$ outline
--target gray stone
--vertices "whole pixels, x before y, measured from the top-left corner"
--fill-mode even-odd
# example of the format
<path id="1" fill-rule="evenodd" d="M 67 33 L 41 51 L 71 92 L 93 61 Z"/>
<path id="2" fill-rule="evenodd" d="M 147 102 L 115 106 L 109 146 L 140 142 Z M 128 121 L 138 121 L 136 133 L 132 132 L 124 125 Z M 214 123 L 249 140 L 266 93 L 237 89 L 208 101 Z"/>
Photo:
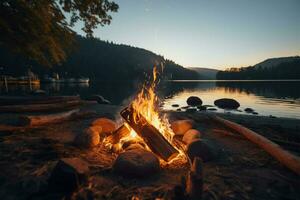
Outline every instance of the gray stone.
<path id="1" fill-rule="evenodd" d="M 207 107 L 205 106 L 198 106 L 196 107 L 200 110 L 198 111 L 203 111 L 207 110 Z"/>
<path id="2" fill-rule="evenodd" d="M 85 148 L 90 148 L 95 146 L 99 144 L 100 140 L 100 138 L 99 133 L 95 127 L 89 127 L 82 132 L 78 134 L 75 138 L 74 142 L 77 146 Z"/>
<path id="3" fill-rule="evenodd" d="M 254 109 L 250 108 L 245 108 L 244 111 L 248 113 L 254 112 Z"/>
<path id="4" fill-rule="evenodd" d="M 52 172 L 48 181 L 50 188 L 59 191 L 63 192 L 70 193 L 78 189 L 79 187 L 87 182 L 89 173 L 89 167 L 87 163 L 81 159 L 79 158 L 63 158 L 58 161 Z"/>
<path id="5" fill-rule="evenodd" d="M 191 106 L 198 106 L 202 105 L 202 101 L 199 97 L 195 96 L 190 96 L 187 100 L 187 104 Z"/>
<path id="6" fill-rule="evenodd" d="M 192 128 L 194 123 L 193 120 L 178 120 L 171 123 L 171 128 L 176 135 L 182 135 L 187 131 Z"/>
<path id="7" fill-rule="evenodd" d="M 221 98 L 223 99 L 219 99 L 214 102 L 214 104 L 220 108 L 225 109 L 236 109 L 240 106 L 239 102 L 235 101 L 237 100 L 226 98 Z"/>
<path id="8" fill-rule="evenodd" d="M 172 107 L 179 107 L 179 104 L 172 104 Z"/>
<path id="9" fill-rule="evenodd" d="M 214 156 L 212 151 L 208 144 L 203 140 L 198 139 L 193 141 L 187 146 L 187 150 L 186 152 L 190 160 L 194 160 L 195 157 L 199 157 L 205 162 L 212 160 Z"/>
<path id="10" fill-rule="evenodd" d="M 184 135 L 182 140 L 185 144 L 189 144 L 193 141 L 201 138 L 201 134 L 198 130 L 194 129 L 191 129 L 187 131 Z"/>
<path id="11" fill-rule="evenodd" d="M 122 153 L 118 156 L 113 165 L 113 168 L 115 172 L 123 176 L 132 177 L 148 177 L 156 173 L 160 170 L 160 166 L 159 159 L 152 153 L 143 149 L 134 149 Z"/>

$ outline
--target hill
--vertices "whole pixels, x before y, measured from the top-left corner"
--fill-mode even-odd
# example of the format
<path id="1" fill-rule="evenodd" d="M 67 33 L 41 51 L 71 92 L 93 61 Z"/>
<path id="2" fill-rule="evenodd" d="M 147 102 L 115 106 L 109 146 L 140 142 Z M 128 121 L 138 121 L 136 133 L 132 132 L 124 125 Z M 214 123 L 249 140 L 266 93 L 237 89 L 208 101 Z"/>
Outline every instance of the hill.
<path id="1" fill-rule="evenodd" d="M 219 71 L 219 70 L 207 68 L 200 68 L 197 67 L 193 68 L 188 68 L 191 69 L 197 72 L 199 77 L 198 79 L 207 80 L 214 80 L 216 79 L 216 75 Z"/>
<path id="2" fill-rule="evenodd" d="M 232 80 L 260 80 L 265 79 L 263 80 L 278 79 L 300 79 L 300 59 L 299 55 L 294 57 L 288 57 L 274 58 L 268 59 L 253 66 L 238 68 L 231 68 L 224 71 L 217 72 L 217 79 Z"/>
<path id="3" fill-rule="evenodd" d="M 51 68 L 46 68 L 41 66 L 36 63 L 25 58 L 19 55 L 12 54 L 4 48 L 0 48 L 0 66 L 4 67 L 3 74 L 18 76 L 27 73 L 29 65 L 33 72 L 38 74 L 41 78 L 45 75 L 51 75 L 54 71 L 64 77 L 88 77 L 92 80 L 100 80 L 104 81 L 108 80 L 112 81 L 129 80 L 144 78 L 145 72 L 147 73 L 152 70 L 154 65 L 164 65 L 164 71 L 163 76 L 169 79 L 197 79 L 197 75 L 191 70 L 185 68 L 150 51 L 144 49 L 121 44 L 115 44 L 111 42 L 107 42 L 94 38 L 86 38 L 79 36 L 76 37 L 77 47 L 69 56 L 65 62 L 58 66 L 54 66 Z"/>

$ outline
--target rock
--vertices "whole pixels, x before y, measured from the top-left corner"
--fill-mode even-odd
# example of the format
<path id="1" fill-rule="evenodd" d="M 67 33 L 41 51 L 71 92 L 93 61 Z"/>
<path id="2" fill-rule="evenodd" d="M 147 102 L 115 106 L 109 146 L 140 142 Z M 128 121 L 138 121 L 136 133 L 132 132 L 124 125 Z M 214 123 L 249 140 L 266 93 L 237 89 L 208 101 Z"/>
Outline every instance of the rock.
<path id="1" fill-rule="evenodd" d="M 89 127 L 82 132 L 78 134 L 75 138 L 74 142 L 77 146 L 85 148 L 90 148 L 95 146 L 99 144 L 100 140 L 99 132 L 94 128 L 96 127 Z"/>
<path id="2" fill-rule="evenodd" d="M 194 160 L 194 157 L 199 157 L 205 162 L 212 160 L 213 158 L 214 157 L 210 147 L 207 145 L 205 141 L 198 139 L 196 140 L 195 140 L 189 144 L 188 144 L 187 148 L 187 152 L 186 152 L 190 160 Z"/>
<path id="3" fill-rule="evenodd" d="M 194 123 L 193 120 L 178 120 L 171 123 L 171 128 L 176 135 L 182 135 L 187 131 L 192 128 Z"/>
<path id="4" fill-rule="evenodd" d="M 181 111 L 181 109 L 179 108 L 177 109 L 175 110 L 177 111 Z"/>
<path id="5" fill-rule="evenodd" d="M 40 96 L 45 95 L 47 94 L 46 91 L 40 89 L 34 90 L 29 94 L 38 96 L 42 95 Z"/>
<path id="6" fill-rule="evenodd" d="M 192 113 L 197 111 L 197 109 L 195 108 L 189 108 L 185 110 L 187 111 L 185 112 Z"/>
<path id="7" fill-rule="evenodd" d="M 54 190 L 62 192 L 71 193 L 79 188 L 79 187 L 87 182 L 89 171 L 89 167 L 87 163 L 81 159 L 79 158 L 63 158 L 58 161 L 52 172 L 48 181 L 50 188 L 54 189 Z"/>
<path id="8" fill-rule="evenodd" d="M 202 105 L 202 101 L 199 97 L 195 96 L 191 96 L 186 100 L 188 101 L 186 101 L 188 105 L 193 106 L 198 106 Z"/>
<path id="9" fill-rule="evenodd" d="M 198 111 L 203 111 L 207 110 L 207 107 L 205 106 L 198 106 L 196 107 L 200 110 Z"/>
<path id="10" fill-rule="evenodd" d="M 239 102 L 235 101 L 237 100 L 226 98 L 221 98 L 223 99 L 219 99 L 214 102 L 215 105 L 220 108 L 225 109 L 236 109 L 240 106 Z"/>
<path id="11" fill-rule="evenodd" d="M 122 145 L 122 149 L 127 150 L 128 147 L 132 145 L 138 144 L 138 145 L 142 146 L 143 149 L 144 145 L 144 144 L 138 141 L 132 140 L 131 140 L 124 142 Z"/>
<path id="12" fill-rule="evenodd" d="M 253 115 L 258 115 L 258 113 L 256 112 L 252 112 Z"/>
<path id="13" fill-rule="evenodd" d="M 268 116 L 271 118 L 278 118 L 276 116 L 270 115 Z"/>
<path id="14" fill-rule="evenodd" d="M 111 104 L 110 101 L 109 101 L 102 96 L 100 95 L 93 95 L 89 96 L 83 99 L 90 101 L 96 101 L 100 104 Z"/>
<path id="15" fill-rule="evenodd" d="M 185 106 L 181 107 L 183 109 L 187 109 L 191 107 L 189 106 Z"/>
<path id="16" fill-rule="evenodd" d="M 172 107 L 179 107 L 179 104 L 173 104 Z"/>
<path id="17" fill-rule="evenodd" d="M 137 149 L 144 149 L 144 146 L 139 143 L 135 143 L 131 144 L 124 149 L 126 151 Z"/>
<path id="18" fill-rule="evenodd" d="M 104 134 L 105 135 L 110 133 L 116 130 L 117 129 L 117 125 L 113 120 L 106 118 L 99 118 L 97 119 L 92 122 L 92 126 L 101 127 L 102 127 L 101 134 Z"/>
<path id="19" fill-rule="evenodd" d="M 191 129 L 187 131 L 184 135 L 182 139 L 182 140 L 185 144 L 189 144 L 193 141 L 197 139 L 200 139 L 201 138 L 201 134 L 198 130 L 194 129 Z"/>
<path id="20" fill-rule="evenodd" d="M 152 153 L 143 149 L 133 149 L 135 150 L 130 150 L 122 153 L 118 156 L 113 165 L 113 168 L 115 172 L 121 175 L 129 177 L 148 177 L 158 172 L 160 168 L 160 166 L 159 159 Z"/>
<path id="21" fill-rule="evenodd" d="M 248 113 L 254 112 L 254 109 L 250 108 L 245 108 L 244 111 Z"/>
<path id="22" fill-rule="evenodd" d="M 209 108 L 206 110 L 213 111 L 217 111 L 217 109 L 215 108 Z"/>

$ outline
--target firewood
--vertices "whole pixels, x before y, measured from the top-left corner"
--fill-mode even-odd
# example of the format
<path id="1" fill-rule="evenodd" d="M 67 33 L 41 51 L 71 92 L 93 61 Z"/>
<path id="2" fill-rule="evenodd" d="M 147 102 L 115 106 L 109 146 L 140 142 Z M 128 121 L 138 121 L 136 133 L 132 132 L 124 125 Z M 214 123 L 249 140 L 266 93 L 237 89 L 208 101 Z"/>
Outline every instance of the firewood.
<path id="1" fill-rule="evenodd" d="M 38 104 L 45 104 L 58 103 L 68 101 L 80 100 L 80 97 L 78 96 L 3 96 L 1 97 L 0 98 L 0 105 L 4 106 L 5 105 L 19 105 Z"/>
<path id="2" fill-rule="evenodd" d="M 219 123 L 220 123 L 242 135 L 249 140 L 265 150 L 267 152 L 281 163 L 291 170 L 295 172 L 296 174 L 300 175 L 300 159 L 298 156 L 294 155 L 283 149 L 277 144 L 274 143 L 266 138 L 251 130 L 238 124 L 222 118 L 221 117 L 213 116 L 212 119 Z"/>
<path id="3" fill-rule="evenodd" d="M 70 101 L 58 103 L 46 104 L 40 104 L 22 105 L 12 105 L 0 106 L 0 112 L 16 113 L 29 112 L 50 112 L 66 110 L 79 106 L 82 102 L 78 100 L 73 100 L 75 101 Z"/>
<path id="4" fill-rule="evenodd" d="M 129 129 L 123 124 L 124 125 L 121 125 L 118 129 L 114 131 L 111 135 L 107 136 L 106 140 L 108 143 L 115 144 L 119 142 L 121 138 L 128 136 L 130 132 L 129 133 Z"/>
<path id="5" fill-rule="evenodd" d="M 203 186 L 203 165 L 202 161 L 199 157 L 195 157 L 191 166 L 191 168 L 188 175 L 186 183 L 186 190 L 188 197 L 192 200 L 198 200 L 202 198 Z"/>
<path id="6" fill-rule="evenodd" d="M 157 129 L 152 125 L 141 115 L 136 115 L 134 119 L 134 113 L 138 112 L 131 107 L 128 107 L 121 111 L 121 115 L 128 124 L 128 125 L 132 127 L 135 131 L 144 141 L 147 145 L 155 154 L 161 158 L 166 161 L 170 161 L 172 158 L 176 157 L 179 153 Z"/>
<path id="7" fill-rule="evenodd" d="M 36 115 L 30 116 L 28 115 L 24 116 L 20 116 L 18 122 L 19 120 L 19 125 L 24 126 L 32 126 L 43 125 L 47 124 L 60 122 L 65 121 L 69 119 L 73 116 L 77 114 L 79 111 L 79 109 L 75 109 L 70 111 L 57 113 L 53 114 L 45 115 Z"/>

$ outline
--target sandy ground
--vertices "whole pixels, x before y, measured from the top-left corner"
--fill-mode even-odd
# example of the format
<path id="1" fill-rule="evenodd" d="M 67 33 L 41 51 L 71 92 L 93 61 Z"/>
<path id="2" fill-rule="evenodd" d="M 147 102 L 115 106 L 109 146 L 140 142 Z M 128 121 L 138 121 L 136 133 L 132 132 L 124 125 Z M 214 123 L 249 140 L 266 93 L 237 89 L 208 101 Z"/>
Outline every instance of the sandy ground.
<path id="1" fill-rule="evenodd" d="M 72 141 L 77 134 L 91 123 L 94 118 L 79 119 L 49 126 L 38 127 L 31 129 L 22 128 L 14 131 L 0 131 L 0 199 L 62 199 L 61 195 L 48 192 L 47 187 L 47 180 L 57 160 L 64 157 L 79 157 L 90 163 L 91 173 L 89 184 L 83 187 L 74 195 L 74 199 L 108 199 L 130 199 L 135 196 L 144 199 L 153 199 L 158 197 L 167 199 L 171 196 L 173 187 L 181 182 L 182 178 L 186 176 L 189 168 L 189 164 L 175 163 L 163 167 L 161 172 L 145 179 L 130 179 L 115 175 L 111 167 L 117 155 L 111 152 L 100 144 L 96 148 L 85 150 L 73 146 Z M 300 184 L 299 177 L 281 165 L 264 151 L 247 140 L 223 135 L 219 132 L 229 130 L 211 121 L 205 112 L 198 113 L 168 112 L 170 120 L 183 119 L 193 119 L 196 123 L 196 127 L 202 134 L 204 139 L 210 144 L 215 156 L 213 160 L 204 164 L 204 188 L 203 199 L 299 199 L 300 193 Z M 299 135 L 300 120 L 277 118 L 271 118 L 255 116 L 244 116 L 224 114 L 218 114 L 225 118 L 239 123 L 269 138 L 274 138 L 286 141 L 300 142 Z M 108 105 L 89 105 L 83 109 L 97 111 L 98 116 L 108 117 L 117 120 L 121 107 Z M 291 152 L 296 154 L 300 152 L 292 148 Z M 287 144 L 282 147 L 289 149 Z"/>

